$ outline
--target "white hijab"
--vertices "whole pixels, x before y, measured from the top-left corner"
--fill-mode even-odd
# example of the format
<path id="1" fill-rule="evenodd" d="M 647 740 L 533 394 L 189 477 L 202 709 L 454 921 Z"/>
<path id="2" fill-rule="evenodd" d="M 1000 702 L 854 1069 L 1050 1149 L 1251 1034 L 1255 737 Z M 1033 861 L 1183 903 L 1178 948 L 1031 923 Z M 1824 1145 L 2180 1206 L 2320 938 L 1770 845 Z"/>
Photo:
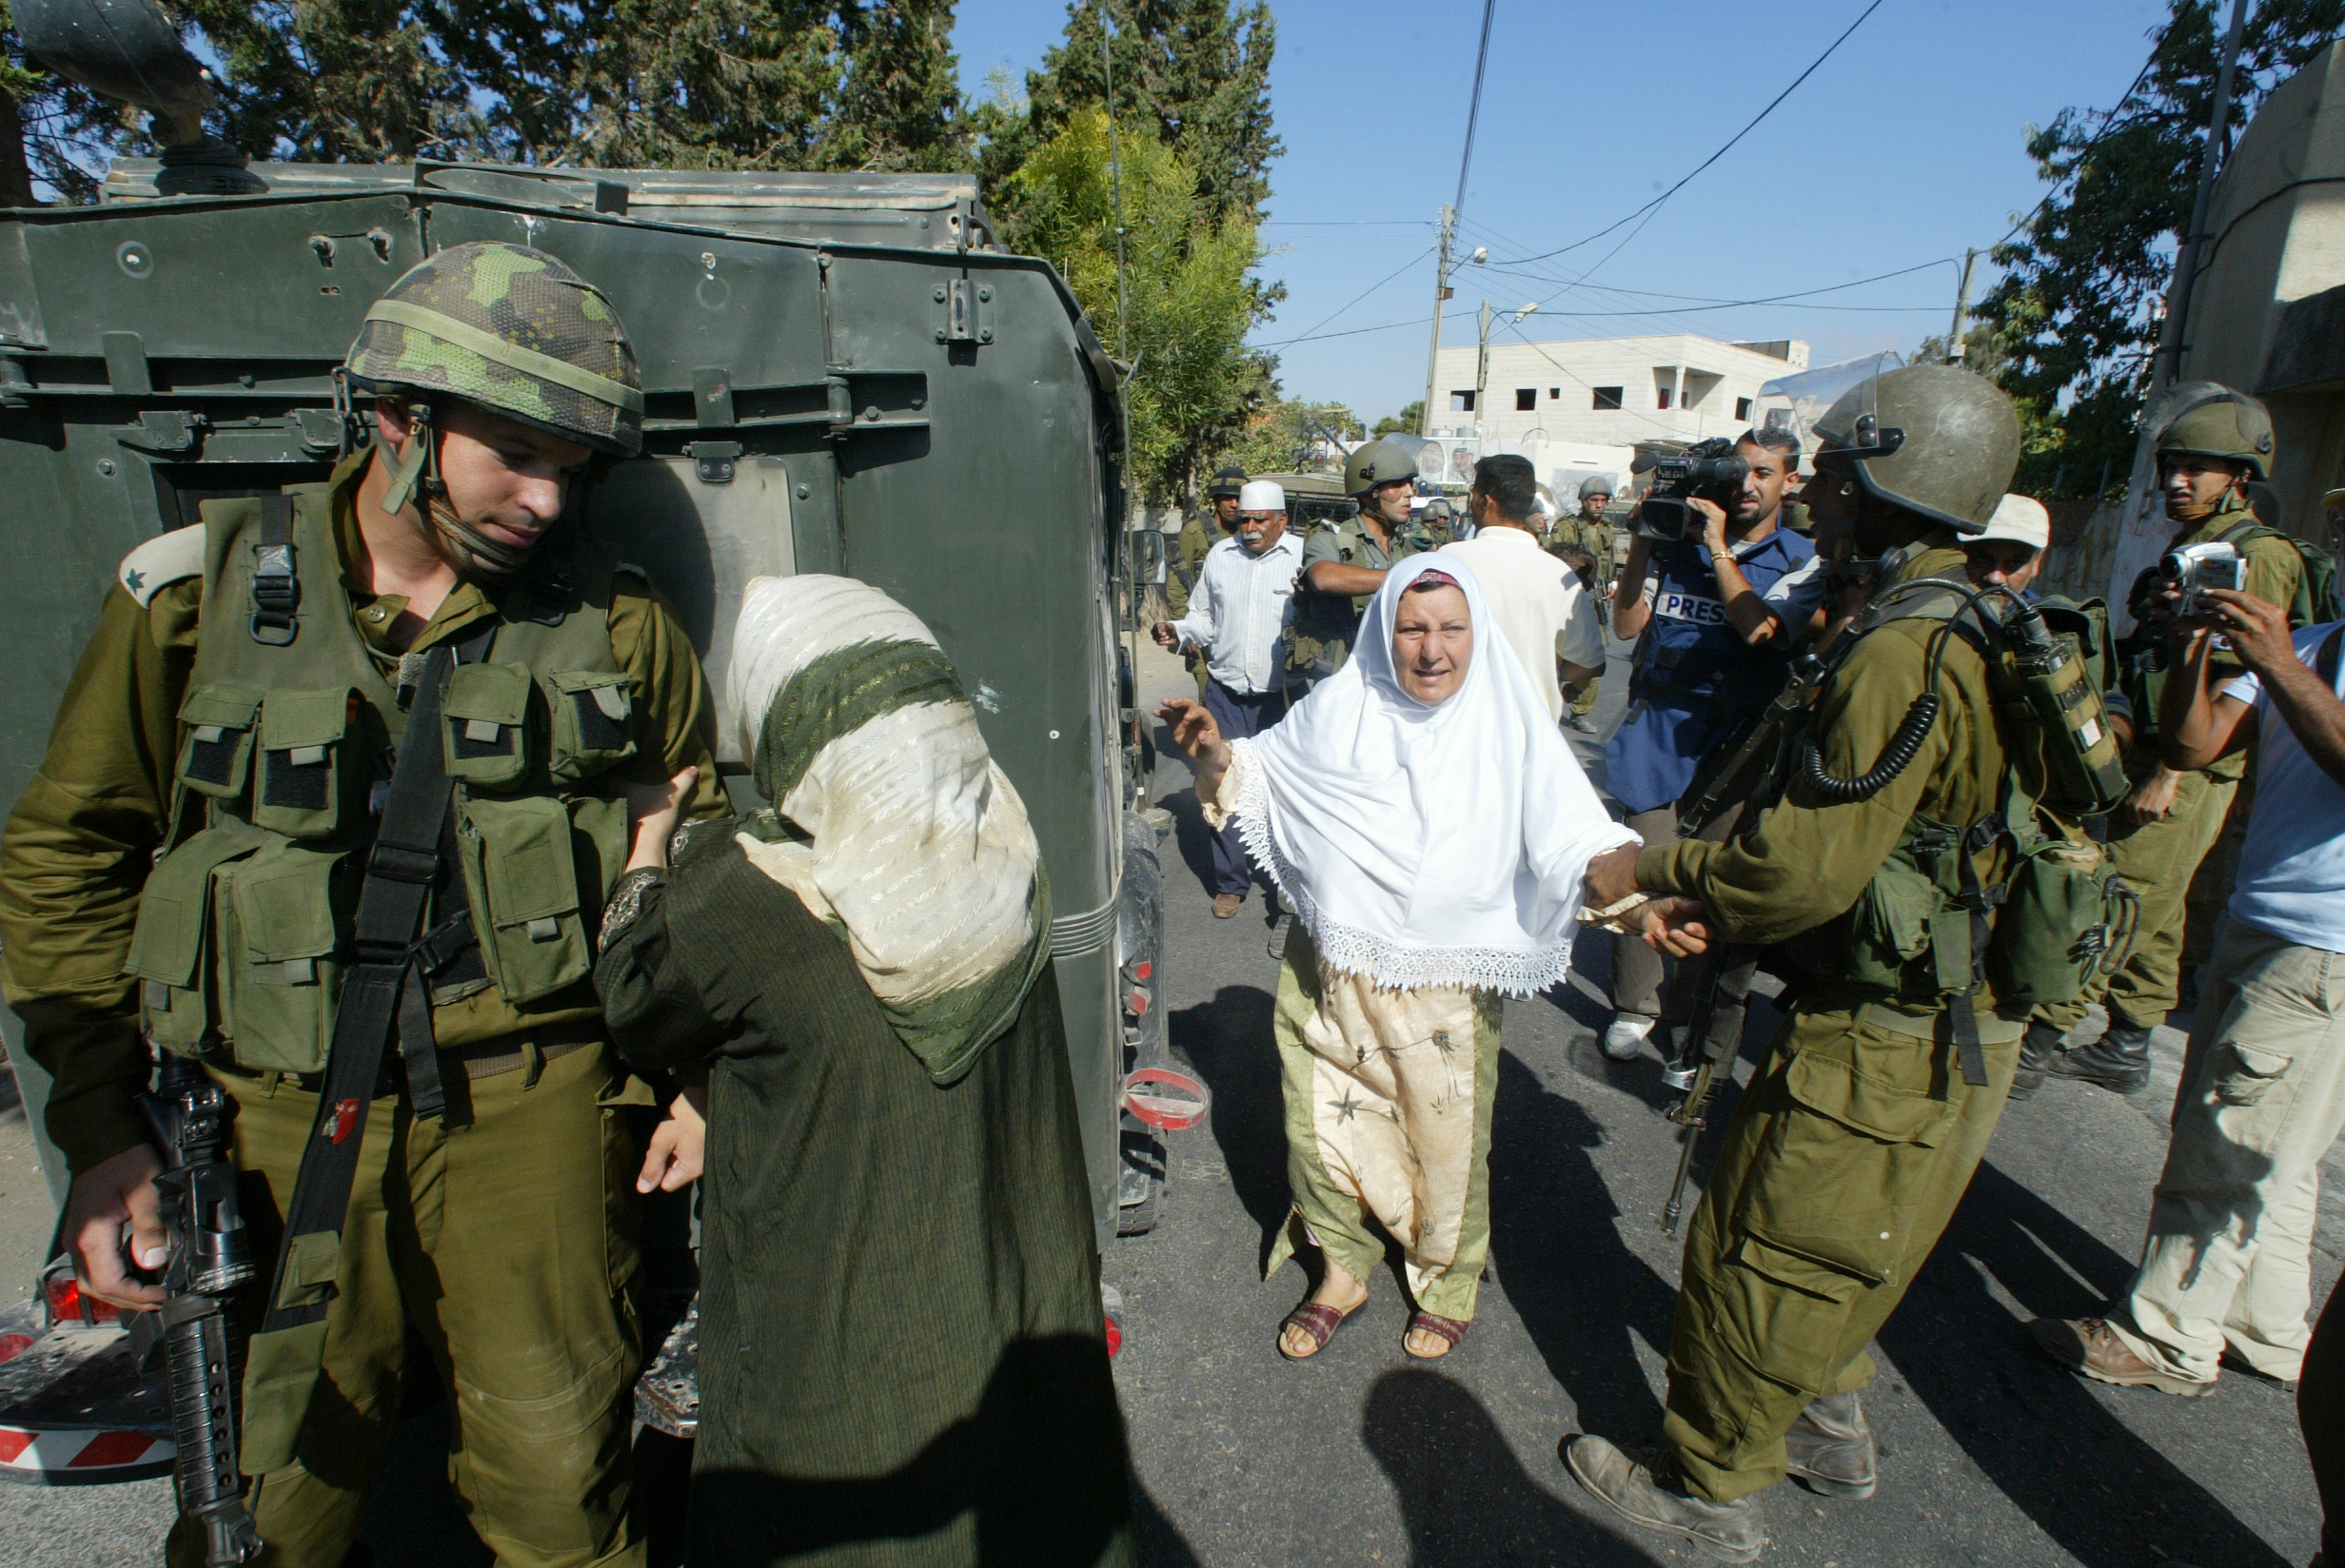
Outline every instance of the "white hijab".
<path id="1" fill-rule="evenodd" d="M 1233 743 L 1234 814 L 1249 853 L 1269 872 L 1330 965 L 1394 990 L 1453 985 L 1527 997 L 1564 979 L 1589 859 L 1638 835 L 1611 820 L 1496 622 L 1473 572 L 1447 554 L 1417 556 L 1391 569 L 1367 608 L 1350 659 L 1270 731 Z M 1395 615 L 1407 585 L 1429 569 L 1451 576 L 1466 594 L 1474 631 L 1473 655 L 1460 690 L 1437 706 L 1417 701 L 1399 685 L 1391 648 Z"/>

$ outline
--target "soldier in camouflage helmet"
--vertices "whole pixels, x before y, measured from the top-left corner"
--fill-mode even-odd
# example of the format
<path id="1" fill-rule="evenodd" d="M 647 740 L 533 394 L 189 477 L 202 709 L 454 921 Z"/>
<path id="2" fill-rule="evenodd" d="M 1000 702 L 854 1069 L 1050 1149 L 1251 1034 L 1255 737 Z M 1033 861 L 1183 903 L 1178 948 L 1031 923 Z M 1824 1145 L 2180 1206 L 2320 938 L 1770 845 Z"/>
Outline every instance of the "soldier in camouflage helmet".
<path id="1" fill-rule="evenodd" d="M 164 533 L 125 559 L 61 709 L 45 760 L 0 836 L 0 937 L 7 999 L 25 1021 L 26 1046 L 54 1077 L 48 1125 L 72 1173 L 62 1236 L 83 1287 L 100 1299 L 148 1308 L 162 1294 L 129 1271 L 161 1258 L 155 1157 L 139 1107 L 157 1047 L 199 1061 L 235 1106 L 235 1153 L 272 1309 L 246 1356 L 241 1455 L 269 1561 L 286 1568 L 337 1568 L 348 1556 L 397 1413 L 410 1333 L 428 1348 L 462 1438 L 450 1469 L 471 1522 L 506 1564 L 641 1564 L 645 1549 L 629 1516 L 638 1153 L 616 1107 L 655 1101 L 610 1048 L 588 968 L 604 901 L 623 867 L 630 817 L 680 802 L 686 817 L 720 814 L 707 688 L 685 631 L 640 572 L 567 519 L 582 471 L 638 449 L 643 399 L 633 352 L 610 301 L 551 256 L 514 245 L 470 244 L 445 248 L 402 278 L 367 316 L 347 370 L 375 399 L 376 436 L 319 483 L 203 503 L 201 524 Z M 398 863 L 425 892 L 413 931 L 355 950 L 352 912 L 376 894 L 374 798 L 409 801 L 455 856 L 412 848 Z M 339 1029 L 353 964 L 381 965 L 387 946 L 404 1000 L 399 1027 Z M 643 1190 L 697 1174 L 699 1118 L 680 1096 L 642 1163 Z M 318 1114 L 327 1061 L 354 1061 L 376 1093 Z M 305 1159 L 324 1126 L 347 1175 L 346 1201 Z M 174 1565 L 203 1561 L 203 1532 L 183 1519 L 168 1547 Z"/>
<path id="2" fill-rule="evenodd" d="M 1315 526 L 1306 542 L 1286 641 L 1285 659 L 1290 698 L 1297 698 L 1343 666 L 1368 599 L 1379 587 L 1389 567 L 1411 556 L 1437 549 L 1443 541 L 1410 519 L 1420 441 L 1389 436 L 1353 450 L 1346 463 L 1346 492 L 1358 504 L 1358 514 L 1338 523 Z"/>

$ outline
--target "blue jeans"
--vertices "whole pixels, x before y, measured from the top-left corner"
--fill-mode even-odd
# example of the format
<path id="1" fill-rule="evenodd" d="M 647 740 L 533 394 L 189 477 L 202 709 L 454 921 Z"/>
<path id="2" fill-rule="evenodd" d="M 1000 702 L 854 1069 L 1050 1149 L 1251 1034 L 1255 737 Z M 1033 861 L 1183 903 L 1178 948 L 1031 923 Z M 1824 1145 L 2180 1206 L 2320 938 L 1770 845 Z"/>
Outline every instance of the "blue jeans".
<path id="1" fill-rule="evenodd" d="M 1271 727 L 1285 715 L 1288 705 L 1284 693 L 1272 692 L 1249 696 L 1238 694 L 1214 679 L 1208 683 L 1204 702 L 1225 739 L 1250 738 Z M 1251 870 L 1236 823 L 1232 823 L 1215 836 L 1212 847 L 1212 892 L 1243 895 L 1253 879 L 1269 886 L 1267 875 Z"/>

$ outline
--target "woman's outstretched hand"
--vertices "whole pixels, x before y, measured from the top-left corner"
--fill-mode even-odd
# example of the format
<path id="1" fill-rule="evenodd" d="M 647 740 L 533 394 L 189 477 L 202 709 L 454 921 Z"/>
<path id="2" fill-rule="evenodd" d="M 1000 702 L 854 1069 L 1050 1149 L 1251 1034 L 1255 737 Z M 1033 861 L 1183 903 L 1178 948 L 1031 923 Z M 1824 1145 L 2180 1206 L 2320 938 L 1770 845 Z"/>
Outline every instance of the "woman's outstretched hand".
<path id="1" fill-rule="evenodd" d="M 705 1098 L 705 1090 L 687 1089 L 671 1103 L 669 1118 L 659 1125 L 650 1136 L 644 1160 L 636 1184 L 640 1193 L 647 1194 L 655 1189 L 674 1191 L 699 1178 L 702 1171 L 706 1124 L 699 1101 Z"/>
<path id="2" fill-rule="evenodd" d="M 1193 763 L 1216 773 L 1227 769 L 1231 751 L 1211 713 L 1200 703 L 1184 697 L 1168 700 L 1156 712 L 1156 717 L 1171 727 L 1174 744 Z"/>
<path id="3" fill-rule="evenodd" d="M 632 833 L 631 853 L 625 869 L 630 871 L 646 868 L 663 869 L 667 866 L 668 848 L 684 802 L 689 798 L 699 778 L 698 766 L 688 765 L 663 785 L 627 785 L 627 794 Z"/>

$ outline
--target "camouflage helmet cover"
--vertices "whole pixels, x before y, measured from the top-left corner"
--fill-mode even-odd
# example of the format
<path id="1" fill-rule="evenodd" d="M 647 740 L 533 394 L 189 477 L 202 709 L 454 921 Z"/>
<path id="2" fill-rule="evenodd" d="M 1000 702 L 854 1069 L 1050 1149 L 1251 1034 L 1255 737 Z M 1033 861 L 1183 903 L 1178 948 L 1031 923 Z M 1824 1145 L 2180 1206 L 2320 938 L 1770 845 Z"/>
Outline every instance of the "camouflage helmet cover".
<path id="1" fill-rule="evenodd" d="M 1216 471 L 1205 493 L 1209 500 L 1234 499 L 1250 477 L 1242 466 L 1231 464 Z"/>
<path id="2" fill-rule="evenodd" d="M 1842 395 L 1816 424 L 1818 463 L 1847 462 L 1865 490 L 1882 500 L 1975 538 L 1985 530 L 2016 472 L 2020 452 L 2020 427 L 2009 396 L 1980 376 L 1949 365 L 1917 364 L 1872 376 Z"/>
<path id="3" fill-rule="evenodd" d="M 2256 480 L 2268 480 L 2276 447 L 2269 410 L 2259 400 L 2215 382 L 2193 382 L 2173 388 L 2168 405 L 2174 410 L 2158 432 L 2155 448 L 2158 455 L 2188 455 L 2224 459 L 2247 466 Z"/>
<path id="4" fill-rule="evenodd" d="M 631 456 L 640 448 L 643 401 L 637 361 L 618 313 L 602 293 L 550 254 L 509 243 L 472 242 L 443 248 L 403 275 L 369 310 L 345 363 L 351 379 L 364 384 L 445 394 L 615 456 Z"/>
<path id="5" fill-rule="evenodd" d="M 1419 474 L 1417 457 L 1423 441 L 1389 436 L 1355 449 L 1347 460 L 1345 471 L 1345 491 L 1348 496 L 1360 496 L 1380 485 L 1397 480 L 1413 480 Z"/>

